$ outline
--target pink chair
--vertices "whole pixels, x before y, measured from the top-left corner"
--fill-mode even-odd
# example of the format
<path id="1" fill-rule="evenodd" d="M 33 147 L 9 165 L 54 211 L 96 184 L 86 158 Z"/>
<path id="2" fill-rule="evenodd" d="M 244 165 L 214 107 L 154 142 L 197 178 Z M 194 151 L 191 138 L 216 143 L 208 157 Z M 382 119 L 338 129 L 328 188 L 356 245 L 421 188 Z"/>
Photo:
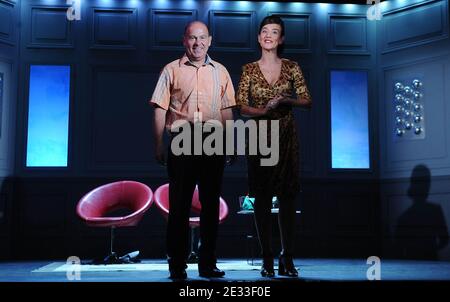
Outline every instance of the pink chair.
<path id="1" fill-rule="evenodd" d="M 103 259 L 102 263 L 120 263 L 127 262 L 127 258 L 121 257 L 120 259 L 113 250 L 114 236 L 114 229 L 117 227 L 125 227 L 136 226 L 153 203 L 153 192 L 149 187 L 142 183 L 134 181 L 119 181 L 100 186 L 89 192 L 81 198 L 77 205 L 76 210 L 78 215 L 88 226 L 95 227 L 111 227 L 110 238 L 110 255 Z M 110 216 L 110 213 L 117 210 L 127 210 L 128 214 L 120 216 Z M 135 256 L 140 252 L 136 252 L 132 254 Z"/>
<path id="2" fill-rule="evenodd" d="M 165 184 L 156 189 L 154 196 L 154 201 L 156 205 L 159 209 L 163 216 L 167 219 L 169 214 L 169 184 Z M 191 252 L 187 262 L 192 263 L 197 262 L 198 258 L 194 250 L 195 234 L 196 228 L 200 226 L 200 216 L 193 216 L 189 218 L 189 225 L 191 229 Z M 198 188 L 196 185 L 193 195 L 192 199 L 191 210 L 195 215 L 199 215 L 201 211 L 201 204 L 199 198 Z M 223 223 L 229 214 L 229 210 L 226 201 L 220 197 L 219 204 L 219 224 Z"/>

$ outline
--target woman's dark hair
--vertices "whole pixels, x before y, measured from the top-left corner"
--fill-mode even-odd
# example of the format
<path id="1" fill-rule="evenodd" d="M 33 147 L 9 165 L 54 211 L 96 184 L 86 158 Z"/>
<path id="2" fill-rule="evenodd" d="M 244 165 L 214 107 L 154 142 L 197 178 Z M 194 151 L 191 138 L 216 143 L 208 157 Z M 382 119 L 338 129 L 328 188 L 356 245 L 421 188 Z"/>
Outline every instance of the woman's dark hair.
<path id="1" fill-rule="evenodd" d="M 276 24 L 280 25 L 281 29 L 280 37 L 284 37 L 285 31 L 284 23 L 282 19 L 277 15 L 269 15 L 271 16 L 266 16 L 262 21 L 260 25 L 258 34 L 260 34 L 263 27 L 268 24 Z M 284 42 L 283 44 L 279 44 L 277 50 L 277 54 L 279 55 L 283 52 L 284 48 Z"/>

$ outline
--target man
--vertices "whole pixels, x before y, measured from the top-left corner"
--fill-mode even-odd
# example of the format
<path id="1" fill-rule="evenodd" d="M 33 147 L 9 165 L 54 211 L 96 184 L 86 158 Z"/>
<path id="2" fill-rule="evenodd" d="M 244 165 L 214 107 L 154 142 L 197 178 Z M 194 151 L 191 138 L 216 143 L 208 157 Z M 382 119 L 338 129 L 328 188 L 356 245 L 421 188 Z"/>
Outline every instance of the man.
<path id="1" fill-rule="evenodd" d="M 162 71 L 150 102 L 154 105 L 154 132 L 156 160 L 162 165 L 166 164 L 164 153 L 165 149 L 163 141 L 164 127 L 168 130 L 172 140 L 177 134 L 177 130 L 171 126 L 178 125 L 182 122 L 188 123 L 191 129 L 197 128 L 194 123 L 200 114 L 202 121 L 215 120 L 225 127 L 225 121 L 233 119 L 231 107 L 235 106 L 234 89 L 230 76 L 224 66 L 213 60 L 207 54 L 212 39 L 206 26 L 203 22 L 193 21 L 186 26 L 183 41 L 185 48 L 185 56 L 166 65 Z M 169 180 L 169 214 L 167 232 L 167 252 L 170 275 L 172 279 L 187 279 L 186 268 L 186 261 L 189 251 L 189 218 L 192 196 L 197 184 L 202 210 L 200 216 L 200 239 L 198 268 L 200 277 L 221 277 L 226 274 L 216 267 L 215 249 L 218 226 L 220 192 L 225 161 L 225 154 L 206 155 L 203 151 L 201 155 L 189 154 L 174 155 L 174 150 L 169 146 L 167 165 Z M 193 151 L 195 144 L 199 145 L 198 140 L 191 139 Z"/>

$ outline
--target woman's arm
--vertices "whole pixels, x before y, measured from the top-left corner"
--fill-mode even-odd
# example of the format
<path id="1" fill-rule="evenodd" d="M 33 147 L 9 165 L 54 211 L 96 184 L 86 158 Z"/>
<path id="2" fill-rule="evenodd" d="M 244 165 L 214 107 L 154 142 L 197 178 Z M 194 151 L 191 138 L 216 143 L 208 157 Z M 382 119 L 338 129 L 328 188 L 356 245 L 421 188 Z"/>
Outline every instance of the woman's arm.
<path id="1" fill-rule="evenodd" d="M 300 67 L 296 62 L 293 68 L 292 72 L 293 80 L 293 84 L 297 97 L 296 99 L 291 97 L 287 96 L 279 102 L 282 104 L 289 104 L 298 107 L 308 109 L 312 107 L 312 99 L 310 94 L 304 77 Z"/>
<path id="2" fill-rule="evenodd" d="M 288 97 L 285 97 L 279 101 L 279 104 L 285 104 L 303 108 L 308 109 L 312 107 L 312 100 L 310 99 L 299 97 L 297 99 Z"/>
<path id="3" fill-rule="evenodd" d="M 242 110 L 242 105 L 241 108 L 241 115 L 252 117 L 264 116 L 268 114 L 272 110 L 278 107 L 279 104 L 281 104 L 281 100 L 286 98 L 284 97 L 286 96 L 277 96 L 269 101 L 264 108 L 257 108 L 246 106 L 246 108 L 244 108 L 244 113 Z"/>
<path id="4" fill-rule="evenodd" d="M 241 105 L 240 108 L 240 113 L 242 116 L 249 117 L 258 117 L 267 115 L 269 109 L 267 107 L 261 108 L 257 108 L 251 107 L 247 105 Z"/>

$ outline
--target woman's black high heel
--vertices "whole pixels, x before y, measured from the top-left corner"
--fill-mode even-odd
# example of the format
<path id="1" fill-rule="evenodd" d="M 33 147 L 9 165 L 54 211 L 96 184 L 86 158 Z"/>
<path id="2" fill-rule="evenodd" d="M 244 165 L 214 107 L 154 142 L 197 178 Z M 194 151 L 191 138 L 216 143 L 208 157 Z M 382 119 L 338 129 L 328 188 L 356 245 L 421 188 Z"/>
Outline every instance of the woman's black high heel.
<path id="1" fill-rule="evenodd" d="M 279 260 L 278 270 L 278 274 L 282 276 L 294 277 L 298 277 L 298 272 L 294 265 L 292 256 L 280 255 Z"/>
<path id="2" fill-rule="evenodd" d="M 274 261 L 272 257 L 270 258 L 265 258 L 263 259 L 263 263 L 261 269 L 261 276 L 264 277 L 274 277 L 275 274 L 274 269 Z"/>

